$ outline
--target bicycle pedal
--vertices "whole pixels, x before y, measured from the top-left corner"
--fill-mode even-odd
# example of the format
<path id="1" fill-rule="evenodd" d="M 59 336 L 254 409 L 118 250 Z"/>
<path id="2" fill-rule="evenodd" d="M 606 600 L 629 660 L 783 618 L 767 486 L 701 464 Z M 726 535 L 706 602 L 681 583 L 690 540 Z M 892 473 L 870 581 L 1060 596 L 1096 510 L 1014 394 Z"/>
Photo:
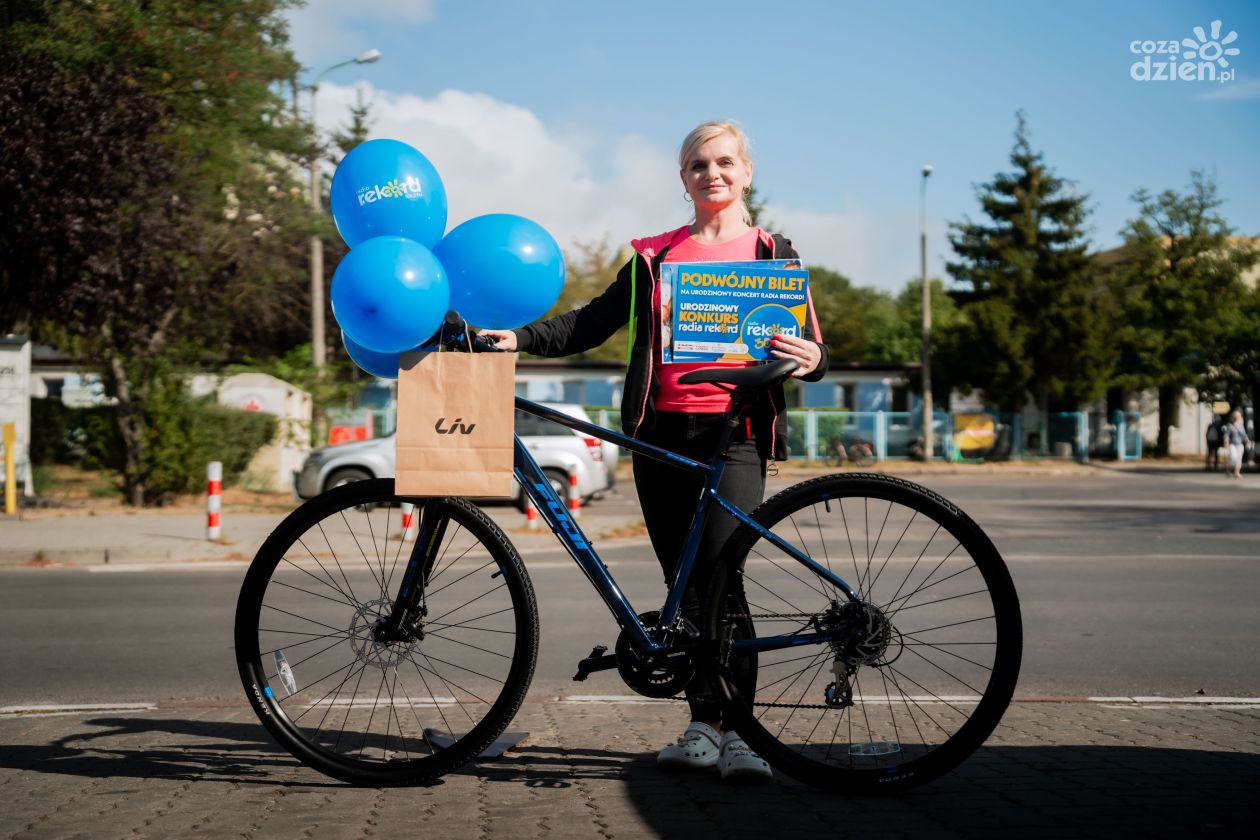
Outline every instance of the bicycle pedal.
<path id="1" fill-rule="evenodd" d="M 598 645 L 592 649 L 590 656 L 578 662 L 577 672 L 572 679 L 576 681 L 585 681 L 590 673 L 615 668 L 617 659 L 616 654 L 607 654 L 608 646 Z"/>

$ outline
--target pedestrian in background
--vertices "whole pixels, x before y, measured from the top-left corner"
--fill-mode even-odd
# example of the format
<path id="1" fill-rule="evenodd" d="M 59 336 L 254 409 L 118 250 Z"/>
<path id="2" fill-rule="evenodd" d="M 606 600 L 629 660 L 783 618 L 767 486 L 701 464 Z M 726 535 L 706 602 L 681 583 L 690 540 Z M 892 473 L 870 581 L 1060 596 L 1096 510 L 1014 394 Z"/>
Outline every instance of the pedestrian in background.
<path id="1" fill-rule="evenodd" d="M 1242 412 L 1235 409 L 1230 416 L 1230 422 L 1222 427 L 1221 442 L 1226 448 L 1226 474 L 1232 477 L 1239 478 L 1241 473 L 1241 466 L 1245 449 L 1249 447 L 1251 442 L 1246 433 L 1243 423 Z"/>
<path id="2" fill-rule="evenodd" d="M 1220 450 L 1222 446 L 1222 436 L 1221 431 L 1226 421 L 1225 415 L 1214 414 L 1211 423 L 1206 431 L 1206 448 L 1205 471 L 1213 471 L 1220 468 Z"/>

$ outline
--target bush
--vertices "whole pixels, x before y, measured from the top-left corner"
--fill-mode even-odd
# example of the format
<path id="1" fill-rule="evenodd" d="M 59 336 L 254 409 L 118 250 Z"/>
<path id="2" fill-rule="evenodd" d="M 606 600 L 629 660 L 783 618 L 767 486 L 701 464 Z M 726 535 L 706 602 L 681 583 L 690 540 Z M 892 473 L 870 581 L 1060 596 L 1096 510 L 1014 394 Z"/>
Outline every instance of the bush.
<path id="1" fill-rule="evenodd" d="M 206 464 L 214 460 L 222 461 L 225 486 L 239 480 L 256 452 L 275 438 L 279 420 L 272 416 L 219 405 L 210 398 L 190 399 L 180 381 L 161 384 L 161 395 L 146 402 L 147 436 L 141 452 L 141 469 L 146 475 L 146 502 L 161 504 L 174 494 L 198 492 L 204 487 Z M 32 400 L 32 461 L 37 464 L 62 463 L 109 470 L 121 475 L 125 462 L 125 450 L 117 427 L 115 407 L 67 408 L 58 400 Z"/>
<path id="2" fill-rule="evenodd" d="M 116 447 L 121 454 L 114 419 L 114 410 L 110 407 L 70 408 L 64 405 L 59 398 L 32 398 L 31 403 L 31 431 L 30 456 L 33 465 L 65 464 L 70 465 L 82 465 L 91 460 L 110 460 L 103 452 Z"/>

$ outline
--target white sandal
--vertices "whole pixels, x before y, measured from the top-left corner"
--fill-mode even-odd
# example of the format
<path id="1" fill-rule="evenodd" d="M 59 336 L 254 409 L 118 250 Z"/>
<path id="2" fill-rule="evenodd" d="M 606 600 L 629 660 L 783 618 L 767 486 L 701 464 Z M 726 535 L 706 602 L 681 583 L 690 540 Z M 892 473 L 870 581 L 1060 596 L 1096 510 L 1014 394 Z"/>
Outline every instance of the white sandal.
<path id="1" fill-rule="evenodd" d="M 719 748 L 719 766 L 722 780 L 768 780 L 773 778 L 773 773 L 768 763 L 749 748 L 745 741 L 733 731 L 728 731 L 722 737 Z"/>
<path id="2" fill-rule="evenodd" d="M 667 746 L 658 753 L 657 764 L 664 767 L 698 769 L 712 767 L 718 763 L 721 738 L 714 728 L 702 722 L 692 721 L 676 743 Z"/>

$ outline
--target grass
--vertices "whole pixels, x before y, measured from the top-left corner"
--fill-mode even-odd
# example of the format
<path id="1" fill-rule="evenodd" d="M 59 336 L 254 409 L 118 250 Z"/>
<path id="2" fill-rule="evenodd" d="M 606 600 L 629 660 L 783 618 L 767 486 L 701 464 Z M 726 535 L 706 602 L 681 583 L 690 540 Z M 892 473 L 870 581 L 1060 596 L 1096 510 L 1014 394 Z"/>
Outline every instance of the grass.
<path id="1" fill-rule="evenodd" d="M 122 501 L 122 492 L 113 476 L 104 472 L 83 469 L 75 466 L 55 465 L 35 465 L 32 478 L 36 495 L 41 498 L 65 502 L 96 500 Z"/>

